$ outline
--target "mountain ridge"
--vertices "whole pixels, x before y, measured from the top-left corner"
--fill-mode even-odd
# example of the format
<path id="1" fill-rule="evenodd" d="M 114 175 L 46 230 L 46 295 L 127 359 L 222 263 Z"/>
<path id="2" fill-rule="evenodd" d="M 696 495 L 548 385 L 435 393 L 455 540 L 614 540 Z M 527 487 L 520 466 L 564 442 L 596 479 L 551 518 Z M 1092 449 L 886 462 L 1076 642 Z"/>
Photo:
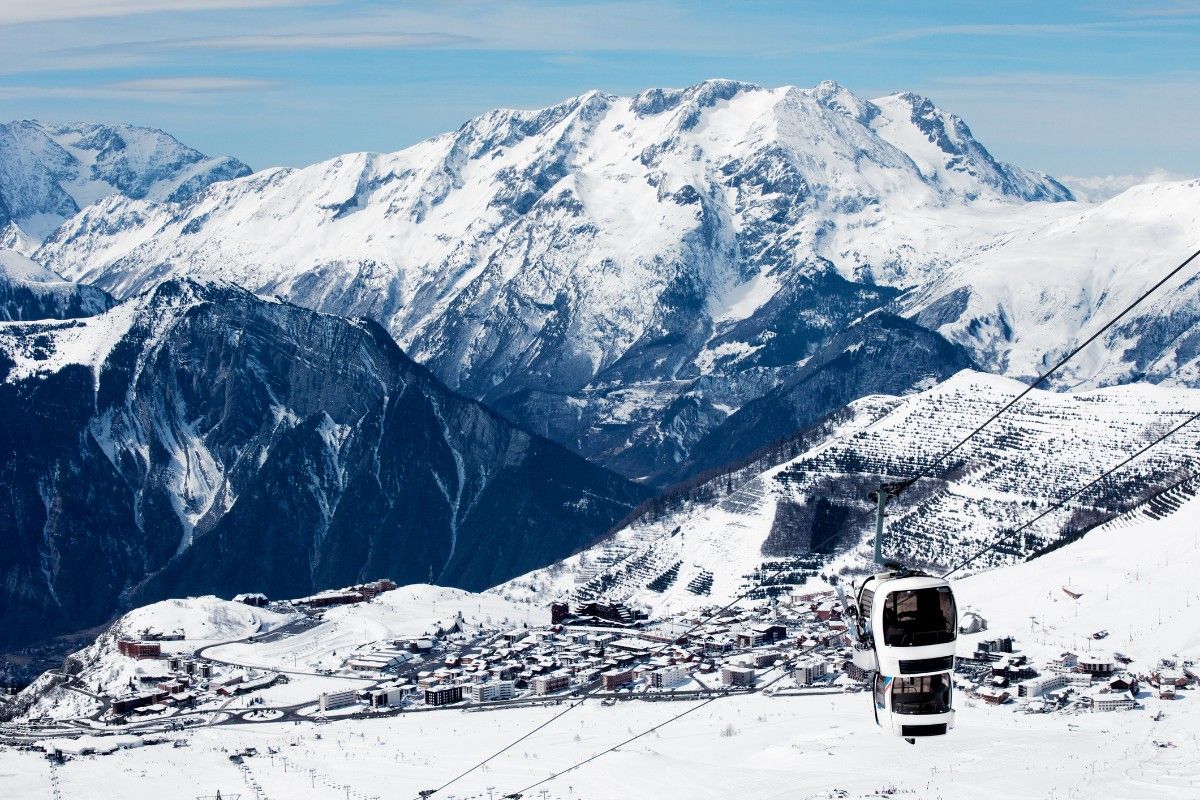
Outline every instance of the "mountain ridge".
<path id="1" fill-rule="evenodd" d="M 739 407 L 783 382 L 834 333 L 1023 218 L 1069 201 L 1071 193 L 1054 180 L 996 161 L 959 119 L 926 102 L 864 101 L 836 84 L 770 89 L 724 79 L 675 90 L 651 89 L 629 98 L 593 91 L 535 111 L 495 110 L 394 154 L 351 153 L 301 169 L 271 169 L 213 185 L 183 205 L 110 197 L 66 222 L 37 254 L 62 274 L 99 284 L 120 298 L 166 276 L 190 274 L 223 279 L 312 308 L 381 321 L 406 350 L 453 388 L 503 410 L 510 418 L 628 476 L 655 478 L 688 459 L 695 442 Z"/>
<path id="2" fill-rule="evenodd" d="M 381 576 L 412 583 L 433 578 L 479 588 L 588 545 L 646 496 L 645 490 L 505 421 L 482 405 L 449 390 L 401 351 L 381 327 L 370 320 L 356 322 L 261 298 L 233 285 L 171 280 L 94 318 L 0 325 L 0 407 L 11 424 L 0 431 L 0 464 L 11 489 L 0 501 L 0 540 L 10 543 L 0 561 L 5 596 L 1 629 L 8 641 L 97 624 L 120 606 L 171 596 L 255 590 L 288 597 Z"/>

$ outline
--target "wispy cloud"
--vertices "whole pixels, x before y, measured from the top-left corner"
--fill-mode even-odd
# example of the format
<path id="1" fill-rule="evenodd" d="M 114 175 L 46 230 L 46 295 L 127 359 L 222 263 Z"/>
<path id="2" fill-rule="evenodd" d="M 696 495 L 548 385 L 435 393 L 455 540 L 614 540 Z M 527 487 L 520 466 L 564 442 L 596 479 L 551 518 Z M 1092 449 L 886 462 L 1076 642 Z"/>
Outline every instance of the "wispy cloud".
<path id="1" fill-rule="evenodd" d="M 1150 16 L 1144 19 L 1134 16 L 1120 20 L 1062 23 L 1006 23 L 945 25 L 909 28 L 861 38 L 851 38 L 816 47 L 816 51 L 851 51 L 873 46 L 918 41 L 936 38 L 990 37 L 995 38 L 1040 38 L 1069 36 L 1084 37 L 1108 36 L 1112 37 L 1177 35 L 1166 21 Z"/>
<path id="2" fill-rule="evenodd" d="M 327 32 L 283 34 L 255 34 L 201 37 L 138 43 L 133 46 L 172 48 L 183 47 L 255 51 L 341 49 L 390 49 L 464 46 L 478 42 L 477 37 L 439 32 Z"/>
<path id="3" fill-rule="evenodd" d="M 9 1 L 0 4 L 0 26 L 81 19 L 125 16 L 165 12 L 183 12 L 296 6 L 321 4 L 330 0 L 27 0 Z"/>
<path id="4" fill-rule="evenodd" d="M 281 82 L 249 78 L 210 76 L 171 76 L 121 81 L 85 86 L 0 86 L 0 99 L 44 98 L 49 97 L 81 99 L 125 99 L 155 101 L 185 100 L 195 96 L 259 92 L 273 89 L 283 86 Z"/>
<path id="5" fill-rule="evenodd" d="M 1101 202 L 1117 195 L 1134 186 L 1149 183 L 1185 180 L 1192 176 L 1160 168 L 1156 168 L 1145 173 L 1135 174 L 1092 176 L 1060 176 L 1059 180 L 1066 184 L 1079 199 L 1090 202 Z"/>
<path id="6" fill-rule="evenodd" d="M 101 88 L 108 91 L 123 92 L 134 92 L 201 93 L 257 91 L 281 86 L 280 82 L 249 78 L 206 76 L 173 76 L 130 80 L 104 84 Z"/>

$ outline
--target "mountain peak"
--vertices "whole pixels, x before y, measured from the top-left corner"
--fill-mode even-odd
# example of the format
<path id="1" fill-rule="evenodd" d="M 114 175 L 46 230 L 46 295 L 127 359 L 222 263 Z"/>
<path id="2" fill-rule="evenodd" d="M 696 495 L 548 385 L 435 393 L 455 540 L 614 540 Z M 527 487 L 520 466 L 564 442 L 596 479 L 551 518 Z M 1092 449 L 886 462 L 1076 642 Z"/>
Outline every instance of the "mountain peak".
<path id="1" fill-rule="evenodd" d="M 942 186 L 959 188 L 969 197 L 977 196 L 981 187 L 989 187 L 1001 194 L 1030 201 L 1065 201 L 1074 199 L 1069 189 L 1049 176 L 997 161 L 976 137 L 963 119 L 938 107 L 930 98 L 913 92 L 900 92 L 871 101 L 881 112 L 870 124 L 878 133 L 905 151 L 915 162 L 927 178 Z"/>
<path id="2" fill-rule="evenodd" d="M 678 109 L 682 106 L 688 106 L 696 116 L 700 110 L 711 107 L 722 100 L 729 100 L 741 93 L 761 91 L 762 87 L 755 84 L 729 79 L 709 79 L 685 88 L 654 88 L 645 90 L 632 98 L 631 109 L 640 116 L 651 116 Z"/>
<path id="3" fill-rule="evenodd" d="M 65 220 L 99 199 L 114 195 L 134 199 L 185 201 L 213 182 L 248 175 L 251 169 L 231 156 L 210 157 L 184 144 L 161 130 L 124 124 L 81 123 L 55 124 L 32 120 L 22 120 L 0 125 L 0 170 L 6 177 L 0 188 L 0 228 L 5 229 L 2 243 L 31 252 Z"/>
<path id="4" fill-rule="evenodd" d="M 829 109 L 844 114 L 865 126 L 869 124 L 879 113 L 879 109 L 872 103 L 858 96 L 842 85 L 832 80 L 824 80 L 808 91 L 804 89 L 804 93 L 812 97 L 819 103 Z"/>

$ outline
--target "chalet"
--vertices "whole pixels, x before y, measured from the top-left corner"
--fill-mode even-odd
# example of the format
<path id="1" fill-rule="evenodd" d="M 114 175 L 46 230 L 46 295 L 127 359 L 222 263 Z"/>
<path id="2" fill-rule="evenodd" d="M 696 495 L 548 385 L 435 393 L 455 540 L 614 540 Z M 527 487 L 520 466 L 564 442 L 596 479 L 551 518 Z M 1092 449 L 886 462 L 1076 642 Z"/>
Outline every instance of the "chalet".
<path id="1" fill-rule="evenodd" d="M 1160 669 L 1150 675 L 1150 682 L 1155 685 L 1160 687 L 1168 685 L 1174 688 L 1183 688 L 1189 685 L 1189 679 L 1183 674 L 1173 669 Z"/>
<path id="2" fill-rule="evenodd" d="M 1117 677 L 1108 682 L 1109 689 L 1116 691 L 1133 691 L 1136 695 L 1137 687 L 1137 682 L 1136 678 Z"/>
<path id="3" fill-rule="evenodd" d="M 232 601 L 255 607 L 265 607 L 268 603 L 268 598 L 263 593 L 242 593 L 234 596 Z"/>

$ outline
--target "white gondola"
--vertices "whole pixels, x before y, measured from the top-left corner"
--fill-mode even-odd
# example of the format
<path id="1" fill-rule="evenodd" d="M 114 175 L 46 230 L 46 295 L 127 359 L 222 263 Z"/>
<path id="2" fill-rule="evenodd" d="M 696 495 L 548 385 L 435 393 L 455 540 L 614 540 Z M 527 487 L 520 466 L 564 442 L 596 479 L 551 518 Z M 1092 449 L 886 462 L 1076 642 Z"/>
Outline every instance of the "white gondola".
<path id="1" fill-rule="evenodd" d="M 920 737 L 945 735 L 954 725 L 953 694 L 951 672 L 928 675 L 896 677 L 875 673 L 873 692 L 876 722 L 885 733 L 903 737 L 911 742 Z"/>
<path id="2" fill-rule="evenodd" d="M 876 670 L 873 689 L 876 721 L 885 732 L 911 739 L 945 734 L 953 727 L 952 680 L 957 632 L 957 613 L 952 589 L 945 579 L 913 572 L 891 571 L 870 576 L 859 586 L 857 605 L 868 649 L 870 664 L 859 664 Z"/>
<path id="3" fill-rule="evenodd" d="M 957 613 L 952 589 L 945 579 L 914 572 L 883 572 L 869 577 L 860 586 L 857 599 L 858 612 L 869 627 L 876 662 L 875 669 L 884 674 L 897 676 L 924 675 L 948 671 L 953 668 L 957 631 Z"/>
<path id="4" fill-rule="evenodd" d="M 854 662 L 862 669 L 874 673 L 872 690 L 876 721 L 885 733 L 901 736 L 912 742 L 919 737 L 945 735 L 954 725 L 952 677 L 958 628 L 957 612 L 952 588 L 947 580 L 890 564 L 885 571 L 866 577 L 859 586 L 852 609 L 839 586 L 838 593 L 848 613 L 855 647 Z M 881 550 L 884 509 L 888 498 L 898 493 L 895 485 L 883 487 L 871 496 L 877 503 L 875 561 L 883 564 Z"/>

